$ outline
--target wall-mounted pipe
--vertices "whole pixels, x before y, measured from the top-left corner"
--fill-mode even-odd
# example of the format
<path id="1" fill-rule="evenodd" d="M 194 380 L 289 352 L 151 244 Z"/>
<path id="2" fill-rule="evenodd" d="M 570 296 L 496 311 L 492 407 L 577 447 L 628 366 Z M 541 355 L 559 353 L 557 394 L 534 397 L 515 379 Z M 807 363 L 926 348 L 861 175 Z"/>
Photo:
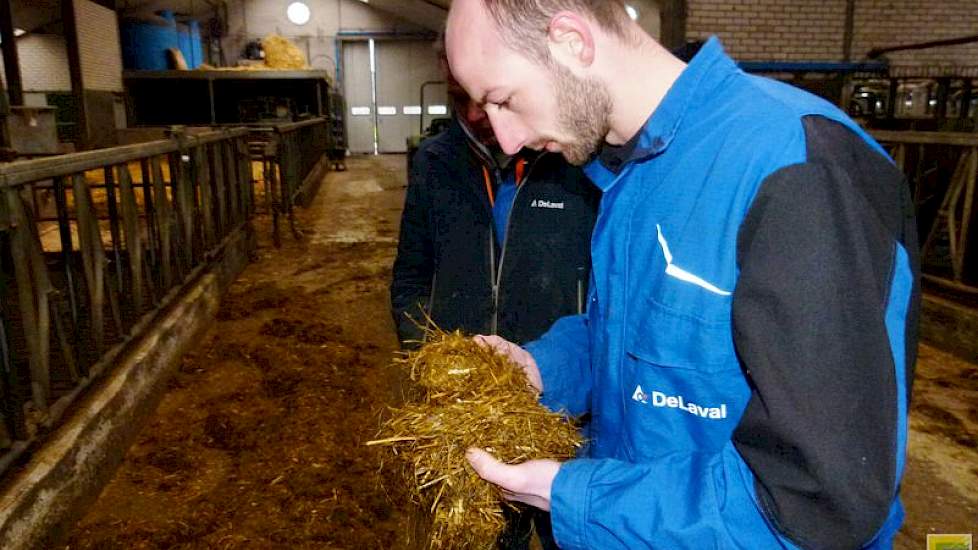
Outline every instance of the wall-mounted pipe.
<path id="1" fill-rule="evenodd" d="M 437 39 L 437 33 L 424 31 L 341 31 L 337 31 L 336 38 L 338 40 L 433 40 Z"/>
<path id="2" fill-rule="evenodd" d="M 978 42 L 978 35 L 971 35 L 962 37 L 908 44 L 882 48 L 877 48 L 870 50 L 867 54 L 868 59 L 875 59 L 885 54 L 900 51 L 927 49 L 935 47 L 950 46 Z"/>

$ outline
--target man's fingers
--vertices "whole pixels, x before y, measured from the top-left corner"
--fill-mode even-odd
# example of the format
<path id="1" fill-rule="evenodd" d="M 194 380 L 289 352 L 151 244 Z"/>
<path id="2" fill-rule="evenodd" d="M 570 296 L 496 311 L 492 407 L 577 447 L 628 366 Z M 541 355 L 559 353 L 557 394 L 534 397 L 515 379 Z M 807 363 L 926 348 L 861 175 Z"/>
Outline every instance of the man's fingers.
<path id="1" fill-rule="evenodd" d="M 466 451 L 466 458 L 480 477 L 500 488 L 505 499 L 529 504 L 548 512 L 550 508 L 550 494 L 553 481 L 560 467 L 560 463 L 552 460 L 534 460 L 516 465 L 509 465 L 495 459 L 492 455 L 481 449 L 472 447 Z"/>
<path id="2" fill-rule="evenodd" d="M 479 476 L 489 482 L 499 486 L 508 492 L 513 490 L 512 484 L 513 482 L 509 473 L 511 467 L 497 460 L 489 453 L 481 449 L 473 447 L 467 450 L 466 457 L 473 468 Z"/>
<path id="3" fill-rule="evenodd" d="M 477 474 L 484 479 L 492 482 L 491 475 L 501 463 L 487 452 L 481 449 L 473 447 L 466 450 L 466 458 Z"/>
<path id="4" fill-rule="evenodd" d="M 521 494 L 510 491 L 504 489 L 500 489 L 504 499 L 512 501 L 518 501 L 522 496 Z"/>
<path id="5" fill-rule="evenodd" d="M 502 345 L 505 341 L 504 339 L 496 335 L 476 335 L 472 339 L 481 346 L 501 351 Z"/>

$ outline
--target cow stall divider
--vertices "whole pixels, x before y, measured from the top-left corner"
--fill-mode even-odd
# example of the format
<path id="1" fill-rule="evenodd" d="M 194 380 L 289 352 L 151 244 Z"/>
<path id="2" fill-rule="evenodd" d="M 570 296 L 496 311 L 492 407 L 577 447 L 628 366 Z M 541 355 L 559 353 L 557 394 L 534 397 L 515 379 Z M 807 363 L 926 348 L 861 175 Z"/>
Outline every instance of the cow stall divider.
<path id="1" fill-rule="evenodd" d="M 978 211 L 975 207 L 978 176 L 978 134 L 958 132 L 930 132 L 873 130 L 872 135 L 888 149 L 895 163 L 907 176 L 917 215 L 921 246 L 922 278 L 929 287 L 952 293 L 958 298 L 968 301 L 978 298 L 978 250 L 975 246 L 978 232 Z"/>
<path id="2" fill-rule="evenodd" d="M 285 217 L 295 238 L 301 240 L 302 233 L 295 220 L 295 205 L 307 204 L 316 193 L 323 171 L 329 168 L 330 160 L 325 157 L 335 146 L 328 119 L 320 117 L 292 123 L 250 127 L 249 149 L 256 171 L 256 186 L 261 195 L 256 203 L 259 209 L 271 215 L 274 246 L 281 246 L 280 228 L 281 218 Z"/>
<path id="3" fill-rule="evenodd" d="M 191 134 L 177 128 L 164 140 L 0 165 L 0 473 L 9 468 L 39 438 L 56 427 L 68 408 L 125 352 L 126 344 L 152 328 L 154 320 L 211 262 L 227 238 L 247 223 L 255 209 L 255 193 L 249 154 L 249 129 L 237 128 Z"/>

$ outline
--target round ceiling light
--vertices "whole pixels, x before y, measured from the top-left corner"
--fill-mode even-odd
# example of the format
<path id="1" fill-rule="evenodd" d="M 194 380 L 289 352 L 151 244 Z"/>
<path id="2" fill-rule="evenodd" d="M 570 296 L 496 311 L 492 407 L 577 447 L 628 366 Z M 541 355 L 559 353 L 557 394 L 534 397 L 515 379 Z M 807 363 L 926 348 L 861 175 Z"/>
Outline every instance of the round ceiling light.
<path id="1" fill-rule="evenodd" d="M 292 2 L 287 8 L 287 17 L 293 24 L 300 25 L 304 25 L 310 20 L 311 14 L 310 8 L 303 2 Z"/>
<path id="2" fill-rule="evenodd" d="M 628 15 L 633 21 L 638 19 L 638 12 L 636 8 L 630 5 L 626 4 L 625 7 L 626 11 Z"/>

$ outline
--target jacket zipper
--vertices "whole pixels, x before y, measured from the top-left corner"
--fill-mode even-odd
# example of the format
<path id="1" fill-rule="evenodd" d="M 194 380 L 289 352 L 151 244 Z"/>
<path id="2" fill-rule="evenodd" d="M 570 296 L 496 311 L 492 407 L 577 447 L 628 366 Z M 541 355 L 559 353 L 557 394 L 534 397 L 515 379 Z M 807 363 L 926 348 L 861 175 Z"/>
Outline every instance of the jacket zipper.
<path id="1" fill-rule="evenodd" d="M 495 226 L 491 223 L 490 237 L 489 241 L 490 247 L 490 280 L 492 295 L 492 312 L 490 334 L 494 335 L 498 334 L 498 309 L 499 293 L 503 263 L 506 251 L 512 217 L 512 209 L 506 225 L 506 234 L 503 241 L 498 268 L 495 261 Z M 493 167 L 493 173 L 498 186 L 501 182 L 501 171 L 486 147 L 479 142 L 464 122 L 460 124 L 468 137 L 470 145 L 483 162 Z M 523 181 L 527 181 L 534 167 L 546 153 L 537 156 L 527 168 L 524 174 Z M 512 202 L 514 206 L 523 186 L 517 182 L 518 186 Z M 492 210 L 489 217 L 492 218 Z"/>
<path id="2" fill-rule="evenodd" d="M 492 298 L 492 313 L 490 330 L 490 334 L 496 335 L 498 331 L 498 286 L 496 282 L 495 243 L 495 231 L 494 224 L 491 223 L 491 229 L 489 234 L 490 262 L 490 279 Z M 495 175 L 498 180 L 499 172 L 497 168 Z"/>
<path id="3" fill-rule="evenodd" d="M 495 233 L 492 210 L 493 206 L 490 201 L 490 221 L 489 244 L 491 298 L 492 313 L 490 323 L 490 334 L 496 335 L 498 330 L 498 287 L 496 283 L 495 242 Z M 501 179 L 501 171 L 487 148 L 478 141 L 472 132 L 464 121 L 459 121 L 461 127 L 468 138 L 468 144 L 475 154 L 486 165 L 492 167 L 497 186 Z"/>
<path id="4" fill-rule="evenodd" d="M 577 314 L 583 314 L 585 310 L 584 302 L 585 298 L 584 293 L 584 287 L 583 274 L 586 268 L 579 266 L 576 270 L 577 275 L 576 278 L 576 282 Z"/>
<path id="5" fill-rule="evenodd" d="M 513 211 L 520 193 L 524 186 L 523 183 L 528 181 L 533 169 L 543 155 L 538 155 L 527 168 L 524 174 L 523 182 L 517 182 L 517 186 L 509 216 L 506 223 L 506 230 L 503 241 L 498 269 L 493 269 L 492 293 L 493 301 L 492 334 L 496 334 L 498 325 L 498 311 L 499 291 L 503 266 L 506 254 L 508 240 L 511 233 L 511 225 L 513 217 Z M 494 255 L 495 237 L 491 238 L 492 251 L 491 260 L 494 264 Z M 499 181 L 501 175 L 497 167 L 496 172 L 497 181 Z"/>
<path id="6" fill-rule="evenodd" d="M 427 318 L 423 320 L 418 320 L 419 323 L 423 321 L 427 328 L 429 325 L 429 319 L 433 319 L 434 315 L 433 311 L 434 299 L 436 294 L 437 276 L 437 270 L 432 275 L 429 297 L 425 312 Z M 427 332 L 426 330 L 422 341 L 427 341 Z"/>

